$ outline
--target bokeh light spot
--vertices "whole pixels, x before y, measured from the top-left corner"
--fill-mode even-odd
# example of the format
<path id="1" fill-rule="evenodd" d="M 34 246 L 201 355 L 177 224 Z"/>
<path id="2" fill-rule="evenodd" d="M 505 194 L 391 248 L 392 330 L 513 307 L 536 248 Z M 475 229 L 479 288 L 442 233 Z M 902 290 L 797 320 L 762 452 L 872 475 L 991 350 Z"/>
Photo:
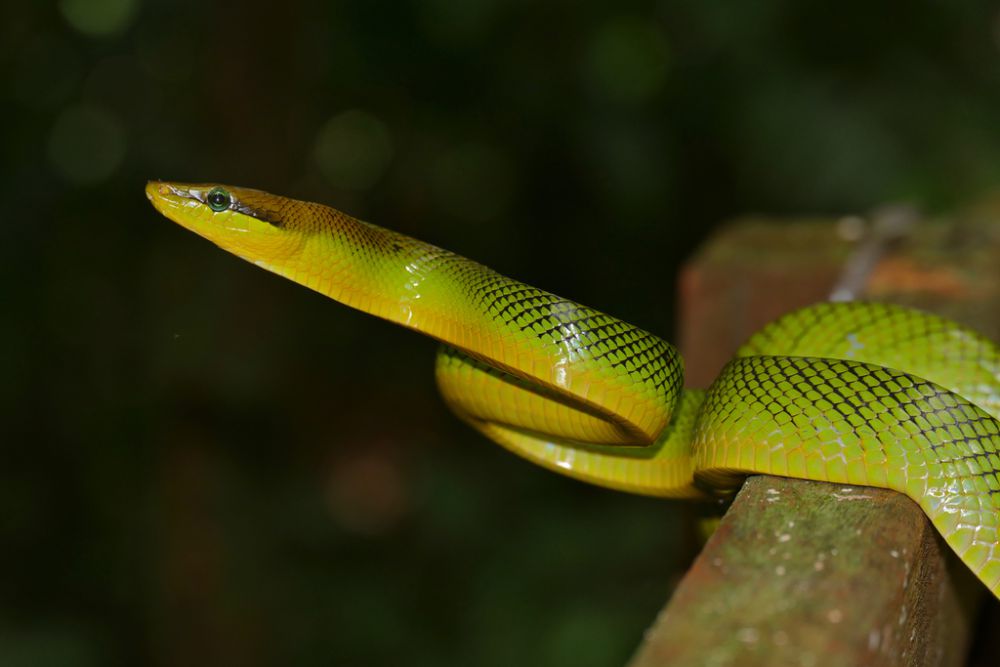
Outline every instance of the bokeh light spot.
<path id="1" fill-rule="evenodd" d="M 48 144 L 48 156 L 55 170 L 69 182 L 82 185 L 92 185 L 105 180 L 120 164 L 124 156 L 126 145 L 125 134 L 120 122 L 107 112 L 99 108 L 87 106 L 75 106 L 67 109 L 59 116 L 50 133 Z"/>
<path id="2" fill-rule="evenodd" d="M 617 101 L 626 102 L 641 102 L 661 89 L 668 71 L 669 51 L 666 39 L 662 31 L 654 22 L 633 18 L 621 18 L 604 23 L 594 36 L 589 47 L 586 62 L 587 79 L 598 94 Z"/>
<path id="3" fill-rule="evenodd" d="M 464 0 L 460 2 L 453 0 L 424 0 L 417 5 L 421 12 L 421 25 L 425 32 L 437 41 L 455 43 L 469 43 L 482 38 L 489 29 L 500 7 L 498 0 Z"/>
<path id="4" fill-rule="evenodd" d="M 994 45 L 1000 51 L 1000 12 L 997 12 L 993 18 L 991 31 Z"/>
<path id="5" fill-rule="evenodd" d="M 136 12 L 137 6 L 137 0 L 60 0 L 59 9 L 66 21 L 76 30 L 91 37 L 102 37 L 119 33 L 129 26 Z"/>
<path id="6" fill-rule="evenodd" d="M 508 208 L 513 195 L 514 183 L 513 168 L 506 153 L 486 144 L 471 141 L 442 152 L 432 161 L 429 172 L 430 184 L 439 206 L 458 218 L 480 222 L 486 222 L 502 216 Z"/>
<path id="7" fill-rule="evenodd" d="M 353 532 L 368 534 L 381 534 L 389 531 L 409 510 L 409 491 L 406 487 L 405 473 L 399 453 L 390 443 L 375 440 L 368 442 L 355 454 L 337 463 L 331 472 L 327 489 L 327 498 L 329 511 L 340 526 Z"/>
<path id="8" fill-rule="evenodd" d="M 16 56 L 17 67 L 12 69 L 11 90 L 15 99 L 26 107 L 34 109 L 57 109 L 71 97 L 83 76 L 82 59 L 67 38 L 59 35 L 51 35 L 42 33 L 31 40 Z"/>
<path id="9" fill-rule="evenodd" d="M 392 159 L 393 151 L 390 136 L 384 124 L 372 115 L 358 110 L 350 110 L 337 115 L 328 120 L 319 131 L 314 146 L 314 157 L 322 173 L 332 186 L 363 191 L 375 184 L 384 173 Z"/>

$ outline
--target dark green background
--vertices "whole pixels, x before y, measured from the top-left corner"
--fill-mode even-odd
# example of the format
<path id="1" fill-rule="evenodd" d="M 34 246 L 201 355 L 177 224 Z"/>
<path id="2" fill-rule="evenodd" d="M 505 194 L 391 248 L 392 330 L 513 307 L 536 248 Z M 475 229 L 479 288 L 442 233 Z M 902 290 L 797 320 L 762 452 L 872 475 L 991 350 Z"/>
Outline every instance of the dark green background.
<path id="1" fill-rule="evenodd" d="M 353 312 L 237 260 L 154 214 L 141 192 L 146 178 L 217 180 L 333 204 L 361 217 L 455 250 L 522 279 L 670 336 L 677 266 L 717 223 L 737 214 L 842 214 L 904 199 L 932 211 L 977 197 L 1000 179 L 1000 14 L 992 2 L 700 2 L 469 0 L 266 1 L 62 0 L 4 3 L 0 12 L 0 89 L 3 93 L 0 273 L 3 301 L 0 335 L 0 663 L 28 665 L 619 665 L 627 658 L 693 553 L 682 506 L 594 489 L 534 468 L 474 435 L 445 412 L 432 384 L 433 343 Z"/>

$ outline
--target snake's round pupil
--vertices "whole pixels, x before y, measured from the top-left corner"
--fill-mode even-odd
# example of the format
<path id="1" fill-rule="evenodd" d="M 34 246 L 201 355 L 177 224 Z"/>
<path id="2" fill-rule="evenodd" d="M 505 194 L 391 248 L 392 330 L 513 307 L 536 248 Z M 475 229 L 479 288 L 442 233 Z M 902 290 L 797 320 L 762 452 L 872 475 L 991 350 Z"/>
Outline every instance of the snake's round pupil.
<path id="1" fill-rule="evenodd" d="M 213 211 L 219 212 L 229 208 L 231 201 L 230 195 L 223 188 L 213 188 L 208 194 L 206 198 L 206 202 Z"/>

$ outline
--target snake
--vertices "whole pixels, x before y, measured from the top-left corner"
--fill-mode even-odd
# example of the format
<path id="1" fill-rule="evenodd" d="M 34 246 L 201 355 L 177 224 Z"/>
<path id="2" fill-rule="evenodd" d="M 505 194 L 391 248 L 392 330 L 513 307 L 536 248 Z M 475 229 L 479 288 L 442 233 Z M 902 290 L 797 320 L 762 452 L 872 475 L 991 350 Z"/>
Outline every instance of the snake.
<path id="1" fill-rule="evenodd" d="M 684 388 L 682 360 L 676 348 L 658 336 L 606 314 L 523 283 L 448 250 L 360 220 L 328 206 L 229 185 L 149 181 L 145 193 L 157 212 L 235 255 L 348 306 L 439 340 L 435 379 L 445 403 L 461 419 L 492 440 L 535 464 L 592 484 L 637 494 L 684 499 L 711 499 L 735 493 L 748 475 L 765 474 L 895 490 L 916 502 L 952 550 L 997 598 L 1000 592 L 1000 349 L 986 337 L 949 319 L 903 306 L 872 302 L 822 302 L 784 315 L 750 337 L 707 389 Z"/>

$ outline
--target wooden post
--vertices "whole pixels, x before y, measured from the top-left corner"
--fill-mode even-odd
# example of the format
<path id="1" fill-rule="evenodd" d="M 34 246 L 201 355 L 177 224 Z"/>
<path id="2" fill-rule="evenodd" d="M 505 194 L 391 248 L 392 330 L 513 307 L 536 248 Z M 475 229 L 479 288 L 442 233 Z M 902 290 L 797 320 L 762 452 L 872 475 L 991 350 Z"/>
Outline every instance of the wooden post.
<path id="1" fill-rule="evenodd" d="M 960 665 L 967 655 L 976 607 L 986 591 L 947 549 L 917 505 L 891 491 L 762 476 L 750 478 L 637 652 L 631 667 L 726 665 L 900 666 L 907 665 Z M 852 241 L 835 220 L 789 224 L 756 220 L 739 222 L 722 231 L 687 268 L 682 278 L 682 348 L 689 365 L 689 384 L 704 387 L 750 333 L 777 315 L 808 303 L 825 299 L 852 251 Z M 1000 341 L 1000 202 L 988 202 L 948 219 L 920 222 L 905 241 L 881 258 L 867 282 L 864 297 L 912 305 L 948 315 Z"/>

